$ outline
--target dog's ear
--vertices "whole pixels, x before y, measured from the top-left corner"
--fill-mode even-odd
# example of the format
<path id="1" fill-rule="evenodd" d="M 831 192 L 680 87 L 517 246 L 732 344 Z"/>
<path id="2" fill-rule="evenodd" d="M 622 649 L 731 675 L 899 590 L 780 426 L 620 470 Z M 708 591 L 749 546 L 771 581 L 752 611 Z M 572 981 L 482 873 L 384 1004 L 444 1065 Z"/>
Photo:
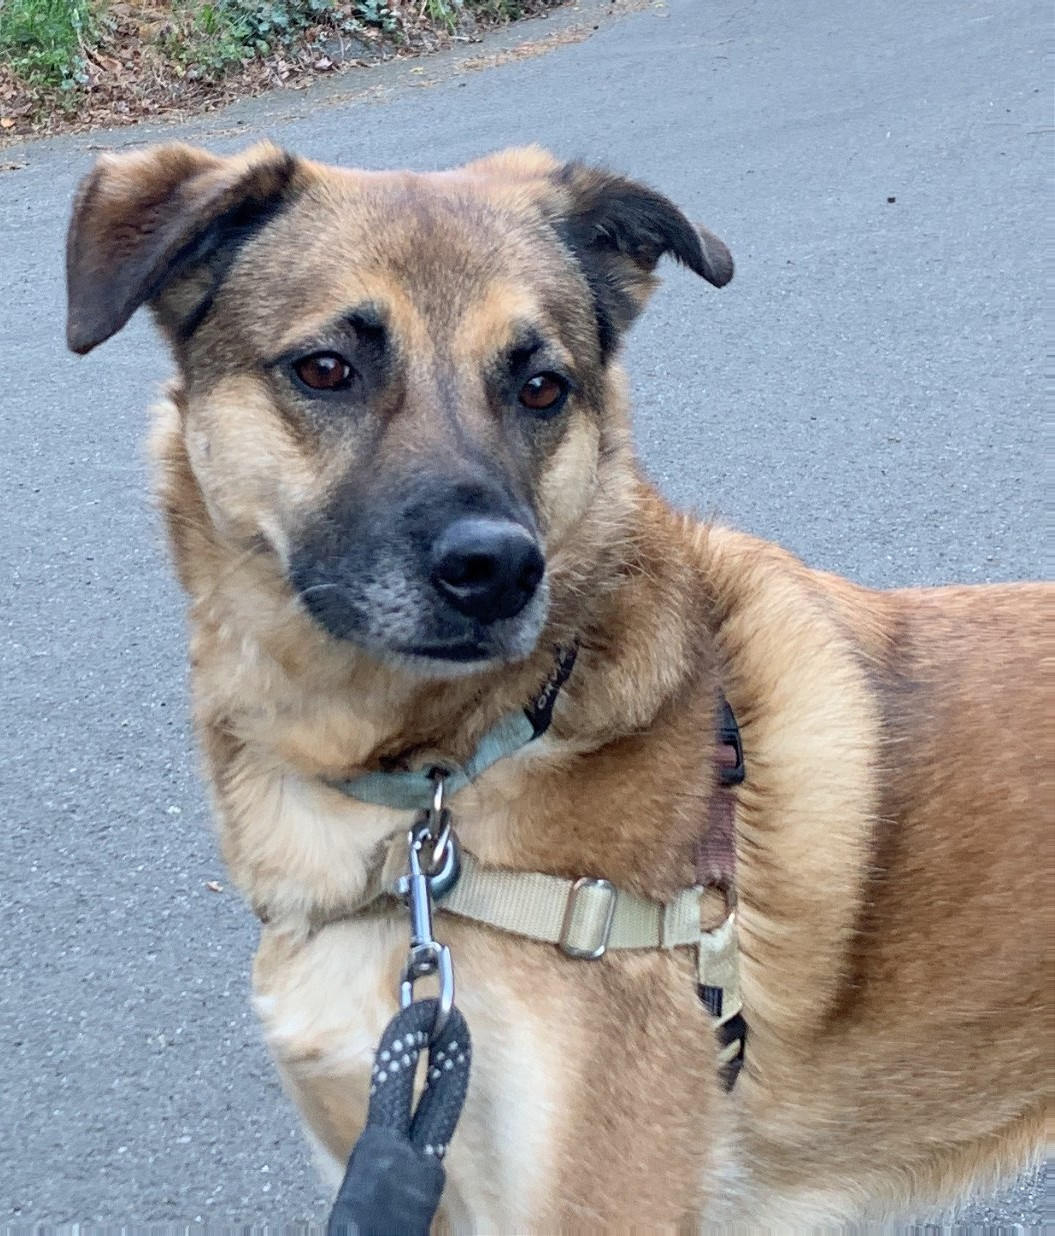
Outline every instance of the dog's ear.
<path id="1" fill-rule="evenodd" d="M 581 265 L 592 290 L 598 314 L 602 352 L 607 355 L 644 306 L 657 281 L 653 273 L 662 255 L 669 254 L 717 288 L 725 285 L 733 277 L 733 260 L 727 247 L 715 234 L 693 223 L 666 197 L 635 181 L 572 162 L 562 167 L 553 177 L 564 191 L 558 229 Z"/>
<path id="2" fill-rule="evenodd" d="M 103 156 L 82 182 L 75 200 L 67 241 L 68 345 L 75 353 L 86 353 L 122 328 L 140 305 L 154 301 L 172 282 L 224 246 L 244 239 L 275 210 L 291 189 L 298 165 L 294 157 L 266 142 L 227 159 L 177 142 L 127 154 Z"/>

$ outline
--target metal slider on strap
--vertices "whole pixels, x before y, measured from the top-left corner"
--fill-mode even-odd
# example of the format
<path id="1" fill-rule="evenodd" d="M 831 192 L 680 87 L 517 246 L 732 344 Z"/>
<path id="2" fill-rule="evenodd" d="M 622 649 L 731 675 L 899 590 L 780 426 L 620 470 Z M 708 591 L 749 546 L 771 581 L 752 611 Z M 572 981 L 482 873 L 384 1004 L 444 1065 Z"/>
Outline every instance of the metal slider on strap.
<path id="1" fill-rule="evenodd" d="M 615 914 L 618 892 L 611 882 L 602 878 L 584 877 L 575 881 L 569 892 L 557 946 L 568 956 L 577 959 L 595 960 L 603 956 L 607 949 Z M 606 900 L 597 943 L 592 947 L 585 947 L 571 943 L 576 923 L 576 915 L 580 907 L 580 896 L 585 894 L 588 898 L 592 893 L 604 894 Z M 583 912 L 582 917 L 588 925 L 593 917 L 586 901 L 581 906 Z"/>

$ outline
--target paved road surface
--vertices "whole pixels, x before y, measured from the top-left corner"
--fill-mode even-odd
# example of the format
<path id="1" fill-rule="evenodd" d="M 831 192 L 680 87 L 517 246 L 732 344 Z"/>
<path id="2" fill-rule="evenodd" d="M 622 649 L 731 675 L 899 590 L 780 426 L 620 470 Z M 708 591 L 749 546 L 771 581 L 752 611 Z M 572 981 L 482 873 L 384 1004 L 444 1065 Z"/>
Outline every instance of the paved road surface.
<path id="1" fill-rule="evenodd" d="M 1025 0 L 961 0 L 953 4 L 669 0 L 617 18 L 597 0 L 471 51 L 477 57 L 578 24 L 598 31 L 539 56 L 500 56 L 483 68 L 448 57 L 332 81 L 313 91 L 255 101 L 180 130 L 227 150 L 262 132 L 314 157 L 372 165 L 442 165 L 536 138 L 567 155 L 602 160 L 654 182 L 729 241 L 738 276 L 721 294 L 674 270 L 629 347 L 639 405 L 638 437 L 650 470 L 670 497 L 781 540 L 810 560 L 874 585 L 1042 576 L 1042 271 L 1051 114 L 1041 54 L 1048 7 Z M 206 890 L 223 875 L 212 844 L 187 721 L 180 601 L 160 553 L 140 456 L 145 404 L 168 364 L 144 320 L 85 361 L 66 355 L 62 340 L 61 245 L 71 191 L 99 147 L 144 140 L 139 129 L 15 150 L 28 166 L 0 174 L 0 354 L 3 358 L 0 577 L 0 818 L 0 1221 L 318 1221 L 326 1204 L 246 1008 L 254 922 L 231 893 Z M 1041 1205 L 1036 1181 L 971 1215 L 1038 1223 Z"/>

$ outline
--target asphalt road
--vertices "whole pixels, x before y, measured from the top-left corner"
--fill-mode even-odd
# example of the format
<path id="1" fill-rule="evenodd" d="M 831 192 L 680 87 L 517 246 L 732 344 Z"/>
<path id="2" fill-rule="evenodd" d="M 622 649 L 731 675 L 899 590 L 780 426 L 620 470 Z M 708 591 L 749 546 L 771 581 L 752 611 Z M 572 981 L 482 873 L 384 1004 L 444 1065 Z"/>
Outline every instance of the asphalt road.
<path id="1" fill-rule="evenodd" d="M 735 282 L 719 293 L 675 268 L 630 342 L 641 450 L 654 477 L 672 499 L 781 540 L 809 560 L 874 585 L 1044 576 L 1042 276 L 1052 123 L 1042 52 L 1049 7 L 1026 0 L 960 0 L 955 4 L 677 0 L 632 11 L 592 1 L 458 55 L 346 76 L 312 90 L 252 102 L 178 130 L 226 150 L 262 133 L 317 158 L 376 166 L 439 166 L 530 139 L 632 172 L 662 188 L 728 241 L 738 262 Z M 141 450 L 146 404 L 169 365 L 144 319 L 85 361 L 64 352 L 61 253 L 70 193 L 98 150 L 157 136 L 138 129 L 27 146 L 0 155 L 26 167 L 0 173 L 0 417 L 0 705 L 0 1222 L 317 1222 L 327 1203 L 261 1046 L 246 1000 L 255 922 L 231 892 L 206 889 L 224 877 L 213 846 L 187 719 L 182 613 L 147 497 Z M 1042 1189 L 1036 1180 L 968 1212 L 975 1221 L 1040 1223 Z M 550 35 L 547 55 L 501 54 L 518 41 Z"/>

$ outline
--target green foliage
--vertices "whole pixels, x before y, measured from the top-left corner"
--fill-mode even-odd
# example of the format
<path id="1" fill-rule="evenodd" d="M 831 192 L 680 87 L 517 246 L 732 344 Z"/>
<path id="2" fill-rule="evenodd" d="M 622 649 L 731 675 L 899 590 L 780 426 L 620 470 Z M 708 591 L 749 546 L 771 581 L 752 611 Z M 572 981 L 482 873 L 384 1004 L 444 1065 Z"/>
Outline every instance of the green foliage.
<path id="1" fill-rule="evenodd" d="M 85 82 L 84 42 L 92 38 L 96 19 L 88 0 L 0 0 L 0 60 L 8 64 L 30 85 L 70 92 Z"/>
<path id="2" fill-rule="evenodd" d="M 472 10 L 479 17 L 495 21 L 509 21 L 517 19 L 525 15 L 526 5 L 520 0 L 467 0 L 466 6 Z"/>
<path id="3" fill-rule="evenodd" d="M 444 28 L 450 33 L 455 32 L 457 28 L 459 11 L 462 7 L 462 0 L 425 0 L 424 12 L 429 21 L 436 25 Z"/>
<path id="4" fill-rule="evenodd" d="M 193 64 L 210 76 L 221 76 L 227 71 L 292 42 L 305 28 L 326 18 L 334 9 L 336 0 L 209 0 L 205 4 L 185 0 L 174 11 L 174 27 L 166 37 L 166 50 L 177 61 L 185 65 Z"/>
<path id="5" fill-rule="evenodd" d="M 161 11 L 165 27 L 152 47 L 169 74 L 216 82 L 260 58 L 313 50 L 304 37 L 308 28 L 319 27 L 335 34 L 363 37 L 365 28 L 382 33 L 387 41 L 400 43 L 417 32 L 418 18 L 449 34 L 454 34 L 468 15 L 492 21 L 512 20 L 535 6 L 531 0 L 417 0 L 402 9 L 402 19 L 389 0 L 170 0 Z M 120 39 L 128 37 L 121 18 L 106 16 L 111 0 L 0 0 L 0 67 L 12 70 L 45 105 L 68 111 L 79 107 L 90 68 L 94 76 L 99 63 L 97 52 L 120 54 Z"/>
<path id="6" fill-rule="evenodd" d="M 356 18 L 366 25 L 375 27 L 389 34 L 396 32 L 398 25 L 396 17 L 388 6 L 386 0 L 357 0 L 351 7 Z"/>
<path id="7" fill-rule="evenodd" d="M 210 77 L 219 77 L 253 59 L 293 45 L 304 30 L 313 25 L 323 24 L 338 32 L 354 34 L 365 26 L 372 26 L 391 36 L 399 36 L 398 19 L 385 0 L 271 0 L 179 0 L 174 9 L 175 24 L 167 37 L 166 50 L 173 59 Z M 429 0 L 442 5 L 445 0 Z"/>
<path id="8" fill-rule="evenodd" d="M 513 20 L 523 15 L 526 5 L 520 0 L 424 0 L 423 15 L 434 25 L 444 29 L 449 33 L 456 33 L 463 13 L 470 12 L 478 17 L 495 21 Z"/>

